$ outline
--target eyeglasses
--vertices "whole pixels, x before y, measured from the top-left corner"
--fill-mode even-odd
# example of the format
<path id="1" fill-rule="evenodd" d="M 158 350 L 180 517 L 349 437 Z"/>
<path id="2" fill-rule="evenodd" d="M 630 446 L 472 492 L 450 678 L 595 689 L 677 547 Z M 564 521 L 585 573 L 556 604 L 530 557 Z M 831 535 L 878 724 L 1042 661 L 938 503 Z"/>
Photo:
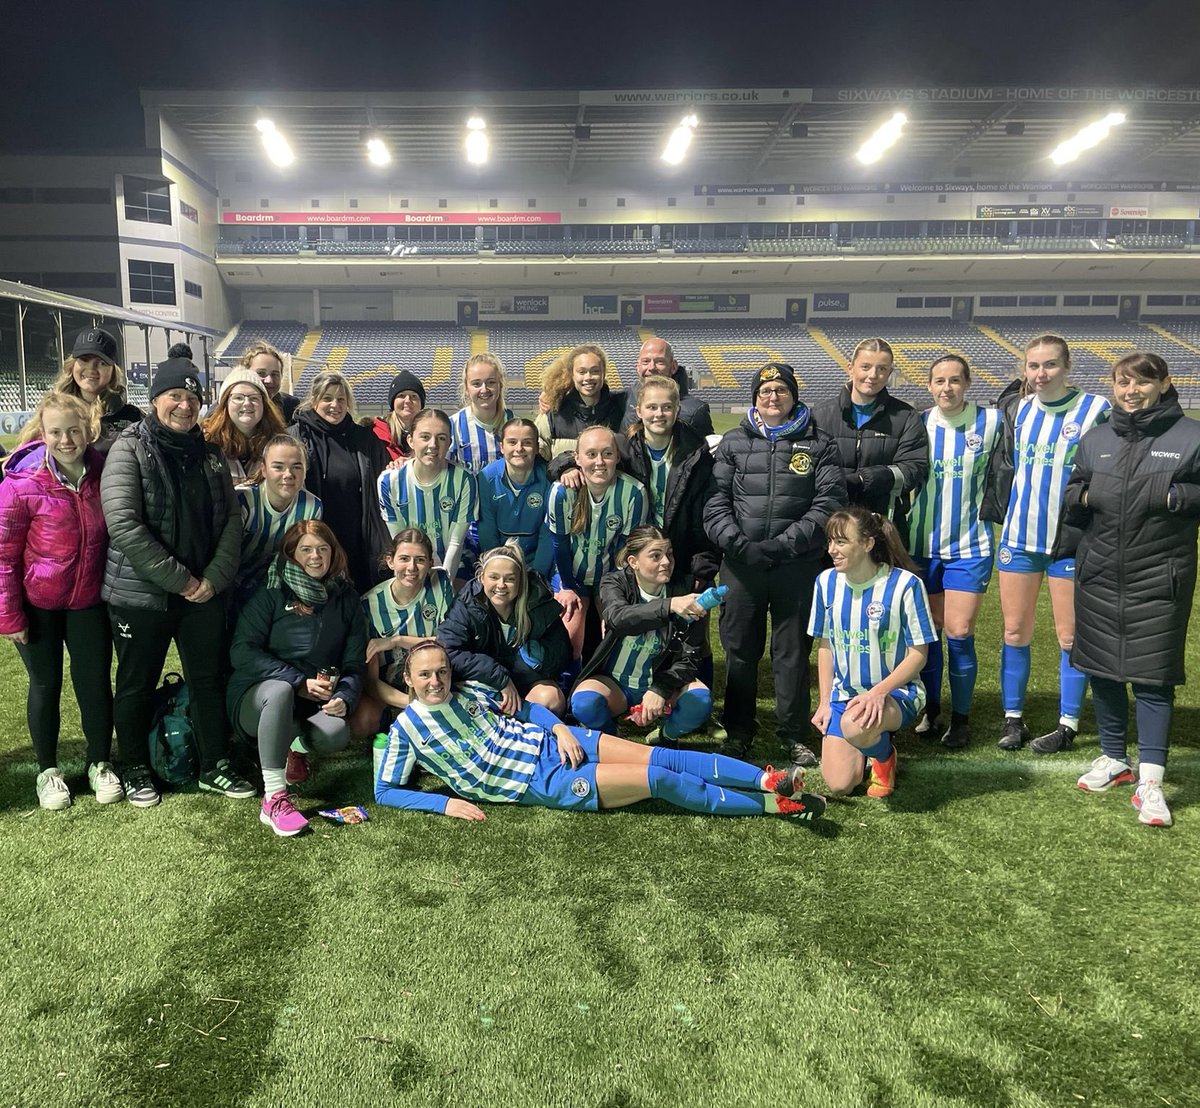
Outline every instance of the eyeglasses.
<path id="1" fill-rule="evenodd" d="M 790 394 L 790 390 L 785 387 L 778 387 L 774 388 L 768 387 L 763 387 L 758 390 L 758 396 L 762 398 L 779 398 Z"/>

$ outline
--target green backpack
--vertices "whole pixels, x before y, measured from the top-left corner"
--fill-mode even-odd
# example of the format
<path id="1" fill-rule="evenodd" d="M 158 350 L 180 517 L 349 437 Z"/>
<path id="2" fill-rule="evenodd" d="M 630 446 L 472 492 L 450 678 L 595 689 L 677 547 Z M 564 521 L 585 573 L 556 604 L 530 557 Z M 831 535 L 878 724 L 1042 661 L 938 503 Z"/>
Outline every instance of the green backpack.
<path id="1" fill-rule="evenodd" d="M 195 784 L 198 777 L 198 760 L 195 753 L 192 725 L 189 713 L 190 699 L 189 691 L 180 673 L 166 673 L 161 685 L 155 693 L 149 741 L 150 769 L 166 785 L 181 787 Z"/>

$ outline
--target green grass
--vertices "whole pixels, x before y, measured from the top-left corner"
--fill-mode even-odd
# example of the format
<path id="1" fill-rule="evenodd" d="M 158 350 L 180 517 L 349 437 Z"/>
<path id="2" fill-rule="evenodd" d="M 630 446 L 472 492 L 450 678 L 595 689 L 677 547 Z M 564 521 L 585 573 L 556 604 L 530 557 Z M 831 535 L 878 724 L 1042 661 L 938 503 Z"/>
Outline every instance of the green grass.
<path id="1" fill-rule="evenodd" d="M 999 615 L 994 588 L 983 608 L 976 744 L 958 757 L 903 735 L 898 792 L 886 803 L 860 797 L 835 805 L 817 831 L 774 820 L 718 820 L 681 815 L 656 804 L 593 816 L 495 807 L 482 825 L 375 809 L 367 826 L 337 829 L 318 820 L 303 840 L 278 840 L 257 823 L 257 805 L 192 794 L 169 796 L 159 809 L 99 808 L 85 795 L 65 814 L 38 811 L 32 786 L 36 770 L 23 720 L 24 674 L 12 649 L 0 651 L 0 929 L 0 1103 L 26 1105 L 162 1104 L 665 1105 L 1188 1105 L 1198 1103 L 1195 911 L 1200 837 L 1197 695 L 1181 689 L 1168 789 L 1178 824 L 1167 832 L 1139 826 L 1123 789 L 1095 797 L 1074 789 L 1074 778 L 1097 751 L 1089 715 L 1076 752 L 1044 759 L 1001 755 L 994 746 Z M 321 764 L 303 799 L 305 808 L 371 801 L 366 751 Z M 1047 730 L 1056 718 L 1057 655 L 1046 610 L 1041 612 L 1030 701 L 1031 724 Z M 77 788 L 83 753 L 74 706 L 65 704 L 63 760 Z M 764 668 L 760 714 L 770 720 L 769 679 Z M 775 755 L 767 735 L 754 753 L 764 762 Z"/>

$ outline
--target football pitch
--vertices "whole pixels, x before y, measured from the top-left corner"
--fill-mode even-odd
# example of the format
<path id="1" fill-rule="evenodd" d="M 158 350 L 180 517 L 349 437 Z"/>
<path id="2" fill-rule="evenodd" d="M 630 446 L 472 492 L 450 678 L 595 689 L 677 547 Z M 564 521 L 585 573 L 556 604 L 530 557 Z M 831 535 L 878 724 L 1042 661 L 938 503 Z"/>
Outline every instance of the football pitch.
<path id="1" fill-rule="evenodd" d="M 99 807 L 86 791 L 77 709 L 65 696 L 61 762 L 77 801 L 66 813 L 39 811 L 33 791 L 37 769 L 24 720 L 25 673 L 13 648 L 0 643 L 0 1043 L 0 1105 L 590 1105 L 1036 1106 L 1041 1105 L 1181 1106 L 1200 1104 L 1196 924 L 1200 887 L 1200 701 L 1193 685 L 1180 690 L 1165 791 L 1177 824 L 1167 831 L 1139 825 L 1126 788 L 1089 796 L 1073 784 L 1098 749 L 1089 705 L 1075 750 L 1046 758 L 997 751 L 1000 617 L 994 585 L 977 629 L 981 666 L 972 747 L 956 755 L 907 732 L 900 736 L 898 790 L 887 802 L 853 796 L 812 828 L 777 819 L 727 820 L 689 816 L 655 803 L 597 815 L 492 806 L 481 824 L 374 807 L 366 748 L 320 763 L 301 796 L 314 830 L 297 840 L 278 839 L 258 823 L 258 805 L 194 793 L 168 795 L 159 808 Z M 1043 593 L 1027 717 L 1036 735 L 1057 722 L 1058 653 Z M 371 822 L 341 829 L 315 817 L 316 808 L 363 803 Z M 772 721 L 771 679 L 764 661 L 758 712 Z M 778 757 L 767 725 L 753 754 L 763 764 Z M 1200 623 L 1194 621 L 1188 671 L 1198 672 Z"/>

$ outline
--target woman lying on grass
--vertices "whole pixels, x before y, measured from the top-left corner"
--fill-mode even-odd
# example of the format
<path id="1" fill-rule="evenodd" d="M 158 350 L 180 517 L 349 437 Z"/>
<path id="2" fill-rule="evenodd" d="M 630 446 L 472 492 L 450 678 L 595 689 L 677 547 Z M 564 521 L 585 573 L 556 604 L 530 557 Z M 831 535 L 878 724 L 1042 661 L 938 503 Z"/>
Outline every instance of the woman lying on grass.
<path id="1" fill-rule="evenodd" d="M 434 812 L 474 821 L 487 818 L 474 800 L 586 811 L 625 806 L 653 797 L 691 811 L 730 816 L 784 815 L 811 822 L 824 811 L 825 798 L 801 792 L 802 770 L 767 770 L 721 755 L 642 746 L 595 730 L 568 727 L 540 705 L 526 704 L 525 719 L 504 716 L 497 710 L 494 691 L 472 682 L 453 690 L 450 665 L 445 649 L 432 639 L 413 648 L 405 661 L 405 676 L 413 700 L 393 725 L 375 785 L 375 801 L 388 806 Z M 403 788 L 419 765 L 468 800 Z"/>

